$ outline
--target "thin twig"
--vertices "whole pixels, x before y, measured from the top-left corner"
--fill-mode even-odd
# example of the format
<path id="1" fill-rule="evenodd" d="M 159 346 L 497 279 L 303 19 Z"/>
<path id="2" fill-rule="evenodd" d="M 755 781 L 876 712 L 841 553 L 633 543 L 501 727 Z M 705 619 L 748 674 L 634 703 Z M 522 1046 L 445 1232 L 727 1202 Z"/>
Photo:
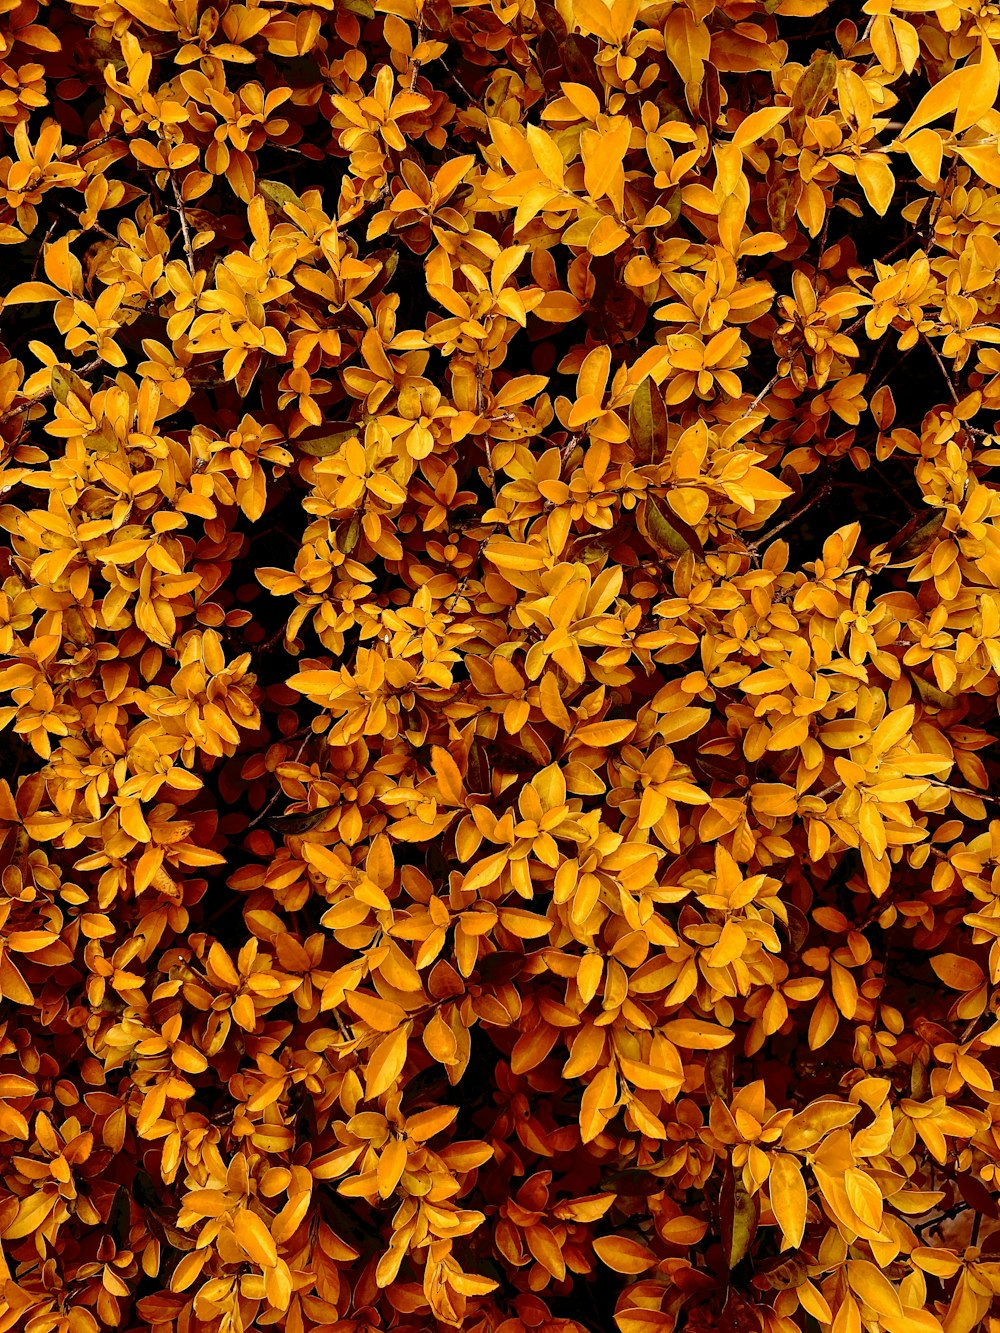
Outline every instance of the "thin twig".
<path id="1" fill-rule="evenodd" d="M 74 219 L 75 224 L 82 232 L 91 231 L 96 231 L 108 239 L 116 244 L 120 244 L 120 238 L 106 229 L 100 224 L 95 222 L 85 227 L 82 223 L 79 217 L 72 208 L 65 204 L 60 204 L 59 207 L 66 215 Z"/>
<path id="2" fill-rule="evenodd" d="M 44 401 L 53 395 L 53 391 L 51 387 L 26 401 L 16 408 L 10 410 L 0 417 L 0 425 L 25 413 L 32 407 Z M 81 379 L 99 369 L 104 365 L 103 359 L 99 358 L 74 371 Z"/>
<path id="3" fill-rule="evenodd" d="M 414 49 L 418 48 L 423 41 L 424 32 L 423 19 L 422 4 L 418 7 L 416 40 Z M 412 58 L 412 64 L 409 79 L 409 91 L 412 92 L 415 88 L 420 69 L 420 62 Z"/>
<path id="4" fill-rule="evenodd" d="M 921 332 L 921 337 L 933 355 L 946 381 L 954 405 L 958 405 L 961 400 L 957 390 L 941 354 L 926 333 Z M 967 422 L 962 422 L 963 429 L 973 436 L 980 438 L 989 438 L 991 433 L 981 428 L 972 426 Z"/>
<path id="5" fill-rule="evenodd" d="M 461 582 L 451 596 L 447 605 L 443 608 L 445 612 L 450 614 L 456 608 L 458 601 L 462 596 L 472 577 L 473 572 L 478 566 L 487 545 L 499 525 L 499 521 L 495 520 L 488 524 L 493 530 L 486 537 L 480 540 L 477 553 Z"/>
<path id="6" fill-rule="evenodd" d="M 930 779 L 930 784 L 935 787 L 946 790 L 950 793 L 958 795 L 963 795 L 976 798 L 991 804 L 1000 805 L 1000 798 L 993 797 L 987 793 L 971 788 L 953 786 L 945 782 Z"/>
<path id="7" fill-rule="evenodd" d="M 110 132 L 99 139 L 79 146 L 69 153 L 66 160 L 78 157 L 84 153 L 91 151 L 109 142 L 117 136 L 116 132 Z"/>
<path id="8" fill-rule="evenodd" d="M 936 347 L 925 333 L 921 332 L 921 337 L 930 350 L 936 361 L 944 377 L 954 404 L 958 404 L 960 400 L 958 393 L 945 363 L 941 355 Z"/>
<path id="9" fill-rule="evenodd" d="M 760 404 L 777 382 L 780 377 L 779 372 L 776 372 L 758 393 L 752 401 L 744 414 L 744 418 L 752 414 Z"/>
<path id="10" fill-rule="evenodd" d="M 959 161 L 957 153 L 952 159 L 941 192 L 929 214 L 928 220 L 922 233 L 922 237 L 925 247 L 929 247 L 932 236 L 945 201 L 949 195 L 951 186 Z"/>
<path id="11" fill-rule="evenodd" d="M 170 178 L 180 220 L 185 250 L 192 281 L 195 281 L 195 259 L 186 212 L 180 189 L 176 177 L 172 176 Z"/>
<path id="12" fill-rule="evenodd" d="M 272 808 L 284 793 L 279 780 L 278 788 L 272 797 L 265 805 L 255 818 L 251 820 L 247 827 L 248 830 L 254 828 L 266 818 Z M 313 734 L 311 730 L 304 736 L 292 762 L 298 762 L 310 738 Z"/>
<path id="13" fill-rule="evenodd" d="M 943 1222 L 954 1218 L 969 1210 L 966 1201 L 962 1200 L 938 1213 L 933 1217 L 921 1223 L 914 1225 L 912 1229 L 919 1234 L 931 1228 L 938 1226 Z"/>
<path id="14" fill-rule="evenodd" d="M 774 537 L 824 498 L 829 492 L 832 486 L 832 479 L 827 479 L 808 500 L 804 502 L 782 521 L 766 533 L 753 542 L 746 544 L 748 551 L 754 554 L 763 546 L 771 541 Z"/>
<path id="15" fill-rule="evenodd" d="M 45 247 L 59 222 L 53 221 L 49 227 L 42 241 L 35 259 L 31 274 L 31 280 L 35 281 L 37 276 L 38 270 L 43 257 Z"/>
<path id="16" fill-rule="evenodd" d="M 287 627 L 287 622 L 281 625 L 273 634 L 263 641 L 250 646 L 250 651 L 255 655 L 265 654 L 273 650 L 285 638 Z"/>
<path id="17" fill-rule="evenodd" d="M 819 240 L 817 270 L 818 272 L 826 249 L 827 239 L 833 211 L 833 191 L 831 191 L 831 196 L 829 204 L 825 211 L 824 220 Z"/>

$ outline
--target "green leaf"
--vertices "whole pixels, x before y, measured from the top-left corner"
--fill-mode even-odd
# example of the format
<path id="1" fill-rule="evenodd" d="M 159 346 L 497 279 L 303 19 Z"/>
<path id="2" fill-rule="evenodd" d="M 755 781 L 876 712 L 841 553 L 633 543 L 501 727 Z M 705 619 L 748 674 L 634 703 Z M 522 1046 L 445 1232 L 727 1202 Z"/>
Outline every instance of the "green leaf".
<path id="1" fill-rule="evenodd" d="M 339 0 L 341 6 L 349 12 L 361 18 L 369 19 L 374 17 L 375 11 L 369 0 Z"/>
<path id="2" fill-rule="evenodd" d="M 478 737 L 473 737 L 469 745 L 468 755 L 467 782 L 468 790 L 478 794 L 491 792 L 491 782 L 489 762 L 482 743 Z"/>
<path id="3" fill-rule="evenodd" d="M 780 1256 L 759 1267 L 755 1266 L 755 1277 L 762 1280 L 770 1290 L 783 1290 L 799 1286 L 808 1276 L 808 1263 L 801 1254 L 795 1254 L 784 1258 Z"/>
<path id="4" fill-rule="evenodd" d="M 310 831 L 318 826 L 329 812 L 329 806 L 317 809 L 270 817 L 265 820 L 265 824 L 271 831 L 283 836 L 300 834 Z"/>
<path id="5" fill-rule="evenodd" d="M 944 508 L 937 508 L 928 513 L 918 513 L 885 544 L 885 550 L 893 555 L 895 564 L 906 563 L 914 561 L 929 548 L 945 522 L 946 512 Z"/>
<path id="6" fill-rule="evenodd" d="M 305 207 L 300 197 L 284 183 L 276 181 L 264 180 L 258 180 L 258 189 L 261 195 L 270 203 L 284 209 L 290 204 L 300 209 Z"/>
<path id="7" fill-rule="evenodd" d="M 801 475 L 795 467 L 786 464 L 782 469 L 780 475 L 780 481 L 790 488 L 791 495 L 785 498 L 785 502 L 797 503 L 803 493 L 803 486 Z"/>
<path id="8" fill-rule="evenodd" d="M 959 705 L 959 699 L 953 694 L 942 691 L 933 683 L 914 673 L 909 676 L 917 694 L 923 703 L 930 704 L 939 709 L 944 710 L 956 709 Z"/>
<path id="9" fill-rule="evenodd" d="M 802 911 L 792 903 L 785 904 L 788 919 L 787 926 L 792 956 L 798 956 L 804 947 L 808 938 L 810 928 L 808 919 Z"/>
<path id="10" fill-rule="evenodd" d="M 733 1099 L 733 1058 L 731 1046 L 707 1052 L 705 1060 L 704 1073 L 705 1088 L 709 1103 L 719 1098 L 728 1103 Z"/>
<path id="11" fill-rule="evenodd" d="M 290 445 L 311 456 L 322 459 L 333 455 L 349 438 L 359 435 L 360 427 L 358 423 L 342 422 L 329 422 L 322 429 L 323 433 L 307 432 L 290 441 Z"/>
<path id="12" fill-rule="evenodd" d="M 362 531 L 362 522 L 360 514 L 356 513 L 338 525 L 335 538 L 337 549 L 347 556 L 357 547 Z"/>
<path id="13" fill-rule="evenodd" d="M 597 44 L 590 39 L 579 34 L 571 33 L 559 44 L 566 75 L 570 81 L 583 83 L 599 94 L 603 91 L 596 70 Z"/>
<path id="14" fill-rule="evenodd" d="M 88 451 L 99 456 L 106 456 L 117 452 L 119 448 L 119 443 L 109 422 L 102 420 L 100 428 L 97 432 L 92 432 L 84 437 L 84 444 Z"/>
<path id="15" fill-rule="evenodd" d="M 76 395 L 85 405 L 90 405 L 92 394 L 90 389 L 82 379 L 71 369 L 62 365 L 53 365 L 50 371 L 50 381 L 53 395 L 58 402 L 65 406 L 71 393 Z"/>
<path id="16" fill-rule="evenodd" d="M 125 1185 L 119 1185 L 114 1195 L 107 1225 L 110 1236 L 115 1240 L 116 1246 L 120 1249 L 127 1249 L 129 1236 L 131 1215 L 129 1193 Z"/>
<path id="17" fill-rule="evenodd" d="M 660 554 L 681 557 L 690 550 L 700 557 L 705 553 L 695 530 L 674 514 L 666 512 L 654 498 L 647 497 L 645 505 L 645 522 L 646 534 L 650 542 Z"/>
<path id="18" fill-rule="evenodd" d="M 649 1170 L 642 1168 L 632 1168 L 612 1173 L 601 1181 L 602 1186 L 612 1190 L 620 1196 L 632 1198 L 642 1198 L 663 1192 L 664 1188 L 663 1179 Z"/>
<path id="19" fill-rule="evenodd" d="M 792 220 L 802 192 L 802 178 L 796 173 L 787 173 L 783 172 L 769 189 L 766 201 L 769 216 L 776 231 L 784 234 Z"/>
<path id="20" fill-rule="evenodd" d="M 597 560 L 606 555 L 624 539 L 620 527 L 616 525 L 610 529 L 594 531 L 576 539 L 570 548 L 572 559 L 587 563 Z"/>
<path id="21" fill-rule="evenodd" d="M 638 463 L 642 465 L 661 462 L 668 449 L 668 418 L 663 398 L 658 387 L 648 375 L 636 389 L 629 408 L 629 429 L 632 446 Z"/>
<path id="22" fill-rule="evenodd" d="M 676 186 L 665 199 L 660 201 L 659 206 L 667 211 L 667 218 L 659 222 L 656 229 L 657 234 L 672 227 L 680 216 L 682 204 L 682 187 Z"/>
<path id="23" fill-rule="evenodd" d="M 792 138 L 799 139 L 804 129 L 806 116 L 815 116 L 821 111 L 835 86 L 838 62 L 836 56 L 829 52 L 821 51 L 815 53 L 810 64 L 797 85 L 792 96 L 792 110 L 788 123 Z"/>
<path id="24" fill-rule="evenodd" d="M 749 1251 L 756 1233 L 760 1210 L 759 1198 L 755 1195 L 751 1196 L 742 1183 L 742 1177 L 737 1175 L 730 1164 L 727 1169 L 723 1184 L 720 1205 L 720 1227 L 723 1250 L 728 1268 L 732 1270 L 745 1258 Z"/>
<path id="25" fill-rule="evenodd" d="M 928 1072 L 927 1067 L 921 1059 L 915 1059 L 911 1067 L 910 1082 L 910 1097 L 915 1100 L 922 1101 L 928 1096 L 929 1088 Z"/>
<path id="26" fill-rule="evenodd" d="M 380 248 L 363 257 L 366 263 L 377 263 L 381 265 L 381 271 L 373 281 L 373 285 L 368 288 L 368 292 L 372 294 L 381 289 L 393 276 L 398 266 L 399 260 L 399 251 L 387 248 Z"/>

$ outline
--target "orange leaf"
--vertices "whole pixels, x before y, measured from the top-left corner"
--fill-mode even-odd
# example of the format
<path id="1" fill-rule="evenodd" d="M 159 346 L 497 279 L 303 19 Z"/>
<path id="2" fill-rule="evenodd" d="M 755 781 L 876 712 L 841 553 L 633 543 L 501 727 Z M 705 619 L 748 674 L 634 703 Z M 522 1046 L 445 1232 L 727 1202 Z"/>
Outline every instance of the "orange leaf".
<path id="1" fill-rule="evenodd" d="M 594 1238 L 593 1249 L 604 1263 L 618 1273 L 631 1275 L 642 1272 L 655 1265 L 657 1261 L 655 1254 L 645 1245 L 627 1237 L 613 1235 Z"/>

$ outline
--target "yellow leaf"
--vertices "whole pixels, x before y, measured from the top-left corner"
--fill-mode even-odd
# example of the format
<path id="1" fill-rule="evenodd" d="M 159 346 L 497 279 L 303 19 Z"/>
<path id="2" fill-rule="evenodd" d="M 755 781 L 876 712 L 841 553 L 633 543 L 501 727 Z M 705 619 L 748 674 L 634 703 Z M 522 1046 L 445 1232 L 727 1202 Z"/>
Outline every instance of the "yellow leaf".
<path id="1" fill-rule="evenodd" d="M 609 720 L 585 725 L 574 732 L 574 739 L 586 745 L 604 748 L 621 744 L 631 737 L 635 730 L 636 723 L 623 719 L 621 720 Z"/>
<path id="2" fill-rule="evenodd" d="M 765 107 L 745 117 L 735 131 L 732 141 L 733 145 L 743 148 L 756 142 L 767 135 L 791 114 L 791 106 L 787 107 Z"/>
<path id="3" fill-rule="evenodd" d="M 379 1032 L 392 1032 L 405 1022 L 406 1016 L 405 1011 L 398 1005 L 379 996 L 369 994 L 365 992 L 348 990 L 345 997 L 348 1005 L 368 1026 Z"/>
<path id="4" fill-rule="evenodd" d="M 792 1156 L 783 1153 L 775 1156 L 772 1162 L 768 1185 L 771 1206 L 782 1232 L 782 1249 L 796 1249 L 801 1245 L 805 1229 L 808 1198 L 806 1188 L 798 1162 Z"/>
<path id="5" fill-rule="evenodd" d="M 609 1065 L 598 1071 L 585 1090 L 581 1101 L 580 1116 L 580 1127 L 581 1137 L 584 1143 L 590 1142 L 600 1134 L 615 1112 L 618 1098 L 618 1090 L 617 1079 L 613 1068 Z"/>
<path id="6" fill-rule="evenodd" d="M 581 135 L 581 152 L 584 162 L 584 185 L 587 192 L 595 202 L 607 196 L 621 209 L 624 184 L 623 161 L 629 146 L 632 130 L 631 123 L 627 117 L 619 116 L 611 119 L 606 130 L 602 133 L 595 130 L 584 130 Z"/>
<path id="7" fill-rule="evenodd" d="M 401 1073 L 406 1060 L 408 1035 L 412 1025 L 408 1023 L 381 1041 L 371 1053 L 365 1066 L 366 1082 L 366 1095 L 369 1100 L 380 1096 L 391 1088 Z"/>
<path id="8" fill-rule="evenodd" d="M 850 1123 L 862 1109 L 859 1105 L 825 1098 L 815 1102 L 789 1120 L 782 1131 L 782 1146 L 791 1151 L 800 1151 L 811 1147 L 827 1134 Z"/>
<path id="9" fill-rule="evenodd" d="M 960 144 L 956 146 L 956 152 L 984 181 L 995 187 L 1000 187 L 1000 152 L 995 144 L 988 143 L 983 145 L 971 144 L 972 145 Z M 915 164 L 919 167 L 920 163 L 909 147 L 913 141 L 907 141 L 906 148 Z M 938 175 L 931 178 L 935 180 L 940 179 L 940 152 L 938 162 Z"/>
<path id="10" fill-rule="evenodd" d="M 883 1206 L 882 1195 L 875 1181 L 866 1173 L 856 1168 L 849 1168 L 845 1174 L 845 1187 L 850 1205 L 861 1220 L 876 1231 L 881 1229 Z"/>
<path id="11" fill-rule="evenodd" d="M 178 31 L 178 22 L 168 6 L 161 0 L 123 0 L 122 7 L 141 22 L 144 26 L 166 33 L 174 33 Z"/>
<path id="12" fill-rule="evenodd" d="M 549 182 L 557 188 L 562 188 L 565 166 L 562 155 L 556 143 L 549 134 L 539 127 L 529 124 L 525 128 L 528 143 L 538 166 Z"/>
<path id="13" fill-rule="evenodd" d="M 965 77 L 961 86 L 953 132 L 958 134 L 971 127 L 993 110 L 1000 87 L 1000 65 L 992 41 L 985 34 L 981 35 L 979 64 L 966 65 L 961 72 Z"/>
<path id="14" fill-rule="evenodd" d="M 274 1240 L 261 1218 L 246 1208 L 237 1210 L 234 1222 L 234 1232 L 237 1241 L 252 1261 L 265 1268 L 274 1266 L 277 1262 L 277 1252 Z"/>
<path id="15" fill-rule="evenodd" d="M 849 1260 L 847 1264 L 847 1274 L 849 1285 L 861 1298 L 865 1304 L 870 1306 L 880 1315 L 891 1320 L 902 1316 L 902 1306 L 898 1292 L 876 1265 L 866 1260 Z"/>
<path id="16" fill-rule="evenodd" d="M 881 217 L 885 214 L 892 200 L 895 184 L 895 179 L 889 167 L 871 154 L 859 158 L 855 165 L 855 173 L 869 203 Z"/>
<path id="17" fill-rule="evenodd" d="M 63 293 L 56 288 L 48 284 L 36 281 L 28 281 L 17 285 L 3 296 L 3 304 L 6 305 L 63 299 Z"/>
<path id="18" fill-rule="evenodd" d="M 670 1041 L 687 1049 L 700 1050 L 710 1050 L 719 1049 L 728 1045 L 733 1041 L 735 1034 L 730 1030 L 700 1019 L 680 1019 L 668 1022 L 659 1028 L 660 1033 Z"/>
<path id="19" fill-rule="evenodd" d="M 540 549 L 534 546 L 502 539 L 497 539 L 490 542 L 486 549 L 486 556 L 501 569 L 510 569 L 516 571 L 535 571 L 545 567 L 545 558 Z"/>
<path id="20" fill-rule="evenodd" d="M 39 1230 L 51 1211 L 54 1200 L 52 1195 L 37 1190 L 20 1201 L 15 1218 L 3 1230 L 3 1239 L 14 1240 L 26 1237 Z"/>
<path id="21" fill-rule="evenodd" d="M 303 695 L 312 696 L 328 697 L 336 692 L 342 681 L 340 672 L 331 670 L 308 670 L 295 675 L 286 682 L 290 688 Z"/>
<path id="22" fill-rule="evenodd" d="M 933 86 L 923 97 L 900 132 L 897 142 L 902 147 L 906 139 L 918 129 L 950 112 L 956 111 L 963 93 L 963 88 L 968 81 L 968 67 L 952 72 Z"/>

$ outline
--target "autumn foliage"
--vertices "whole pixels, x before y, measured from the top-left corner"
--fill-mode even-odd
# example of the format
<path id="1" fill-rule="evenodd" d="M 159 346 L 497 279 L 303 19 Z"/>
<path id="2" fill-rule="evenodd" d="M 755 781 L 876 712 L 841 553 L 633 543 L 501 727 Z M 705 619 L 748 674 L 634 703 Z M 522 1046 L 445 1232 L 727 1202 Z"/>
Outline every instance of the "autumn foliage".
<path id="1" fill-rule="evenodd" d="M 0 62 L 0 1333 L 975 1333 L 1000 1333 L 1000 424 L 1000 6 L 975 0 L 51 0 L 1 0 Z"/>

